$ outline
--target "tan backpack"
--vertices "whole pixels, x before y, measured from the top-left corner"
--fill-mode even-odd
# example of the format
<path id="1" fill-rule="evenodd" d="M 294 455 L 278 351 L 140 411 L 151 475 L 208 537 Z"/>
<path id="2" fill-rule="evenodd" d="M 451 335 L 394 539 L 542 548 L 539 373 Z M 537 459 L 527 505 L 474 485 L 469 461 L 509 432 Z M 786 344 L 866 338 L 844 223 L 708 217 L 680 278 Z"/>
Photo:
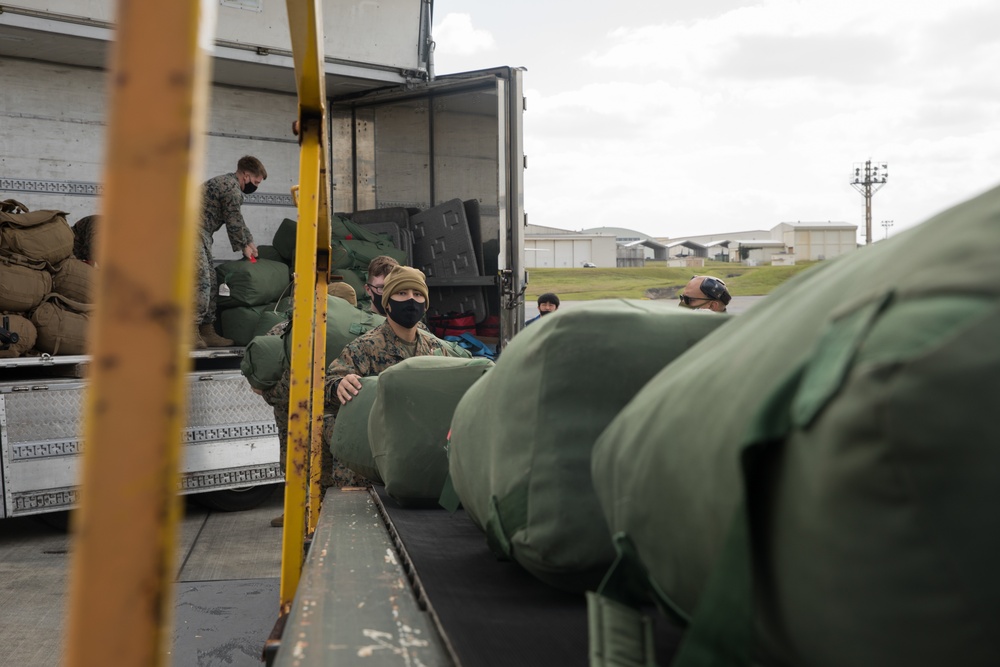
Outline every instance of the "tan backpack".
<path id="1" fill-rule="evenodd" d="M 24 316 L 12 313 L 0 313 L 0 358 L 7 358 L 18 357 L 34 347 L 37 335 L 35 326 Z"/>
<path id="2" fill-rule="evenodd" d="M 13 199 L 0 201 L 0 250 L 6 254 L 15 253 L 37 260 L 41 260 L 54 264 L 62 261 L 72 254 L 74 242 L 74 232 L 65 219 L 66 212 L 53 210 L 43 210 L 32 212 L 23 204 Z"/>
<path id="3" fill-rule="evenodd" d="M 44 298 L 42 302 L 32 313 L 31 320 L 37 330 L 36 348 L 40 351 L 51 354 L 77 355 L 86 353 L 86 337 L 90 311 L 92 306 L 78 302 L 56 293 L 51 293 Z"/>
<path id="4" fill-rule="evenodd" d="M 82 260 L 71 257 L 52 267 L 53 276 L 52 281 L 52 291 L 76 301 L 84 303 L 92 303 L 97 281 L 97 271 L 95 267 Z"/>
<path id="5" fill-rule="evenodd" d="M 34 308 L 40 303 L 44 296 L 52 291 L 52 278 L 46 270 L 46 263 L 18 255 L 0 256 L 0 311 L 27 312 Z"/>

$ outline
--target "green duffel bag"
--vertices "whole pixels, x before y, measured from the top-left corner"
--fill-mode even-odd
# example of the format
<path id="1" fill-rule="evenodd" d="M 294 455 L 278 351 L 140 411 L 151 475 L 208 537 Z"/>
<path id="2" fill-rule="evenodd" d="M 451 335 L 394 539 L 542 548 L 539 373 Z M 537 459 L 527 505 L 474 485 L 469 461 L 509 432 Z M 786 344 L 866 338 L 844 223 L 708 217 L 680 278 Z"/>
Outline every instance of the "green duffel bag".
<path id="1" fill-rule="evenodd" d="M 1000 642 L 989 629 L 1000 615 L 1000 583 L 994 555 L 1000 552 L 994 509 L 1000 505 L 1000 440 L 986 414 L 1000 396 L 1000 191 L 999 187 L 888 240 L 824 263 L 782 286 L 761 303 L 709 337 L 651 381 L 602 434 L 593 457 L 594 485 L 623 556 L 604 587 L 614 602 L 637 602 L 626 591 L 642 581 L 682 617 L 695 615 L 674 665 L 793 665 L 809 667 L 905 665 L 911 667 L 996 665 Z M 592 629 L 620 627 L 627 609 L 592 598 Z M 603 631 L 592 634 L 592 654 L 621 644 L 620 633 L 602 647 Z"/>
<path id="2" fill-rule="evenodd" d="M 0 313 L 0 358 L 12 358 L 21 356 L 35 346 L 37 337 L 37 330 L 30 320 L 23 316 L 15 313 Z M 13 340 L 15 335 L 18 340 Z"/>
<path id="3" fill-rule="evenodd" d="M 241 371 L 253 388 L 260 390 L 271 389 L 280 379 L 283 372 L 288 366 L 284 343 L 280 336 L 269 336 L 265 335 L 254 337 L 246 347 L 240 366 Z"/>
<path id="4" fill-rule="evenodd" d="M 76 301 L 52 292 L 44 298 L 41 304 L 32 311 L 31 322 L 35 327 L 37 334 L 35 346 L 39 351 L 53 355 L 81 355 L 87 353 L 87 331 L 89 324 L 89 314 L 93 306 Z"/>
<path id="5" fill-rule="evenodd" d="M 274 246 L 268 245 L 258 246 L 258 259 L 263 259 L 280 262 L 288 265 L 288 261 Z"/>
<path id="6" fill-rule="evenodd" d="M 52 267 L 52 291 L 67 297 L 75 301 L 83 303 L 93 303 L 93 298 L 96 291 L 97 277 L 97 270 L 93 265 L 74 257 L 70 257 Z"/>
<path id="7" fill-rule="evenodd" d="M 334 458 L 351 470 L 376 484 L 383 484 L 382 478 L 376 465 L 369 442 L 369 417 L 377 395 L 379 376 L 361 377 L 362 390 L 348 402 L 339 408 L 329 439 L 330 450 Z"/>
<path id="8" fill-rule="evenodd" d="M 385 239 L 381 235 L 366 228 L 341 215 L 333 215 L 331 218 L 331 239 L 352 239 L 371 242 L 379 242 Z"/>
<path id="9" fill-rule="evenodd" d="M 406 252 L 398 249 L 389 241 L 385 239 L 370 241 L 358 239 L 333 239 L 331 247 L 331 268 L 335 270 L 348 269 L 362 271 L 366 271 L 372 259 L 378 256 L 391 256 L 401 264 L 405 264 L 408 260 Z"/>
<path id="10" fill-rule="evenodd" d="M 645 301 L 607 300 L 550 315 L 518 334 L 504 350 L 495 370 L 468 392 L 454 414 L 450 450 L 450 480 L 468 514 L 486 532 L 489 545 L 497 556 L 513 558 L 538 578 L 560 588 L 575 590 L 594 588 L 615 555 L 590 479 L 591 450 L 600 433 L 650 378 L 710 332 L 729 321 L 727 315 L 690 311 Z"/>
<path id="11" fill-rule="evenodd" d="M 267 305 L 261 313 L 253 336 L 265 335 L 276 325 L 289 319 L 291 315 L 292 305 L 292 301 L 291 297 L 283 297 L 279 302 Z"/>
<path id="12" fill-rule="evenodd" d="M 52 291 L 52 277 L 46 270 L 47 264 L 42 261 L 34 260 L 18 255 L 0 255 L 0 311 L 26 312 L 39 305 L 44 297 Z"/>
<path id="13" fill-rule="evenodd" d="M 252 262 L 243 258 L 219 264 L 215 269 L 219 286 L 226 284 L 230 292 L 228 296 L 218 296 L 217 303 L 219 308 L 224 309 L 242 306 L 261 306 L 278 301 L 291 283 L 291 276 L 288 266 L 280 262 L 263 259 Z"/>
<path id="14" fill-rule="evenodd" d="M 285 217 L 279 225 L 272 239 L 272 246 L 275 250 L 283 259 L 286 264 L 290 264 L 294 262 L 296 243 L 296 239 L 297 221 Z"/>
<path id="15" fill-rule="evenodd" d="M 436 506 L 448 474 L 448 433 L 456 406 L 470 387 L 495 365 L 487 359 L 467 359 L 438 356 L 420 356 L 406 359 L 380 373 L 377 389 L 378 395 L 371 410 L 368 428 L 371 450 L 388 494 L 403 506 Z"/>
<path id="16" fill-rule="evenodd" d="M 74 244 L 74 234 L 65 217 L 67 212 L 51 210 L 30 211 L 26 206 L 15 200 L 9 199 L 0 203 L 0 250 L 7 254 L 16 254 L 54 264 L 62 261 L 71 256 Z"/>
<path id="17" fill-rule="evenodd" d="M 220 310 L 219 317 L 222 336 L 233 340 L 235 345 L 246 346 L 256 336 L 262 315 L 269 308 L 265 306 L 242 306 Z"/>
<path id="18" fill-rule="evenodd" d="M 328 295 L 327 304 L 326 351 L 326 364 L 328 365 L 340 355 L 344 347 L 356 338 L 385 322 L 385 318 L 377 314 L 359 310 L 342 298 Z M 292 327 L 290 325 L 284 336 L 286 347 L 286 354 L 291 358 Z"/>

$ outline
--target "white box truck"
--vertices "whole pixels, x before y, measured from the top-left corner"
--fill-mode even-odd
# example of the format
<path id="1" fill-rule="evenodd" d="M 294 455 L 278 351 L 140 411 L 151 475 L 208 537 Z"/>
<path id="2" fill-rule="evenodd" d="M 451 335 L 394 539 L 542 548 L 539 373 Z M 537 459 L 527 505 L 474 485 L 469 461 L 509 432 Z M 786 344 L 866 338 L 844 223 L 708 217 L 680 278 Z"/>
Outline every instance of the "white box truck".
<path id="1" fill-rule="evenodd" d="M 378 210 L 423 214 L 458 199 L 478 222 L 471 231 L 476 269 L 460 274 L 438 272 L 429 276 L 433 303 L 498 319 L 502 342 L 523 326 L 523 225 L 522 70 L 508 67 L 436 77 L 432 67 L 431 2 L 424 0 L 382 0 L 377 3 L 324 2 L 326 88 L 328 99 L 333 210 L 378 218 Z M 17 199 L 33 209 L 66 210 L 69 223 L 100 212 L 107 103 L 106 61 L 114 39 L 114 3 L 107 0 L 21 0 L 0 10 L 0 199 Z M 285 4 L 250 0 L 219 0 L 204 179 L 234 170 L 238 158 L 249 153 L 261 159 L 270 174 L 259 191 L 246 197 L 242 212 L 258 244 L 267 244 L 283 219 L 297 217 L 290 190 L 298 179 L 298 143 L 290 128 L 298 114 Z M 82 448 L 80 420 L 88 357 L 31 355 L 0 360 L 0 462 L 2 466 L 0 518 L 65 510 L 73 507 Z M 242 348 L 220 348 L 193 352 L 181 492 L 196 493 L 218 508 L 237 509 L 257 503 L 284 475 L 278 463 L 278 438 L 271 408 L 252 392 L 238 370 Z M 217 234 L 213 254 L 220 260 L 236 258 L 223 234 Z M 419 235 L 425 223 L 434 226 L 425 216 L 411 232 Z M 157 249 L 136 247 L 136 253 L 153 253 Z"/>

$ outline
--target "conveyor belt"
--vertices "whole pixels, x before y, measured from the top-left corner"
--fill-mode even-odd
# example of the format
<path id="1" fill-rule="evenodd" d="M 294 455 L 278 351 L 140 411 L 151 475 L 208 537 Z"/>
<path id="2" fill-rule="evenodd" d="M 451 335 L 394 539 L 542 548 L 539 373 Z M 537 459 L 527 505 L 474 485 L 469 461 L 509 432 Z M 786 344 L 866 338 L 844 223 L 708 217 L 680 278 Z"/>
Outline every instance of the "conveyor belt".
<path id="1" fill-rule="evenodd" d="M 453 515 L 441 509 L 400 508 L 385 492 L 383 487 L 376 485 L 374 495 L 417 593 L 417 599 L 430 612 L 457 662 L 464 667 L 586 665 L 588 658 L 587 618 L 585 597 L 556 590 L 537 580 L 515 563 L 497 561 L 488 548 L 483 534 L 462 509 Z M 670 625 L 662 615 L 655 614 L 658 664 L 667 664 L 676 650 L 681 632 Z"/>

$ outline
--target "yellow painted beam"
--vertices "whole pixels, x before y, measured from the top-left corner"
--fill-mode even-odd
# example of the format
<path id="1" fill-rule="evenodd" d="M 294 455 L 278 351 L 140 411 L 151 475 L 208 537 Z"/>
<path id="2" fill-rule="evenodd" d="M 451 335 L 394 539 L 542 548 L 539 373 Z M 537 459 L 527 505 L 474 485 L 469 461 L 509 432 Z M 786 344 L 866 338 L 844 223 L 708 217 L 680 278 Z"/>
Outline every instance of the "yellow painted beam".
<path id="1" fill-rule="evenodd" d="M 165 648 L 170 640 L 175 543 L 180 504 L 177 493 L 181 437 L 186 415 L 196 232 L 200 214 L 200 187 L 210 64 L 206 52 L 214 33 L 214 4 L 193 0 L 151 3 L 140 0 L 121 0 L 118 5 L 117 34 L 109 69 L 109 120 L 99 243 L 100 268 L 90 334 L 92 360 L 84 426 L 85 447 L 79 508 L 75 515 L 65 664 L 75 667 L 106 665 L 145 667 L 168 664 Z"/>
<path id="2" fill-rule="evenodd" d="M 328 280 L 330 247 L 329 186 L 326 164 L 326 116 L 321 4 L 318 0 L 286 0 L 299 104 L 300 169 L 295 274 L 290 371 L 288 451 L 286 471 L 285 514 L 280 595 L 281 613 L 287 615 L 298 585 L 303 561 L 304 532 L 314 530 L 318 518 L 320 462 L 322 442 L 323 380 L 325 372 L 326 285 Z"/>

